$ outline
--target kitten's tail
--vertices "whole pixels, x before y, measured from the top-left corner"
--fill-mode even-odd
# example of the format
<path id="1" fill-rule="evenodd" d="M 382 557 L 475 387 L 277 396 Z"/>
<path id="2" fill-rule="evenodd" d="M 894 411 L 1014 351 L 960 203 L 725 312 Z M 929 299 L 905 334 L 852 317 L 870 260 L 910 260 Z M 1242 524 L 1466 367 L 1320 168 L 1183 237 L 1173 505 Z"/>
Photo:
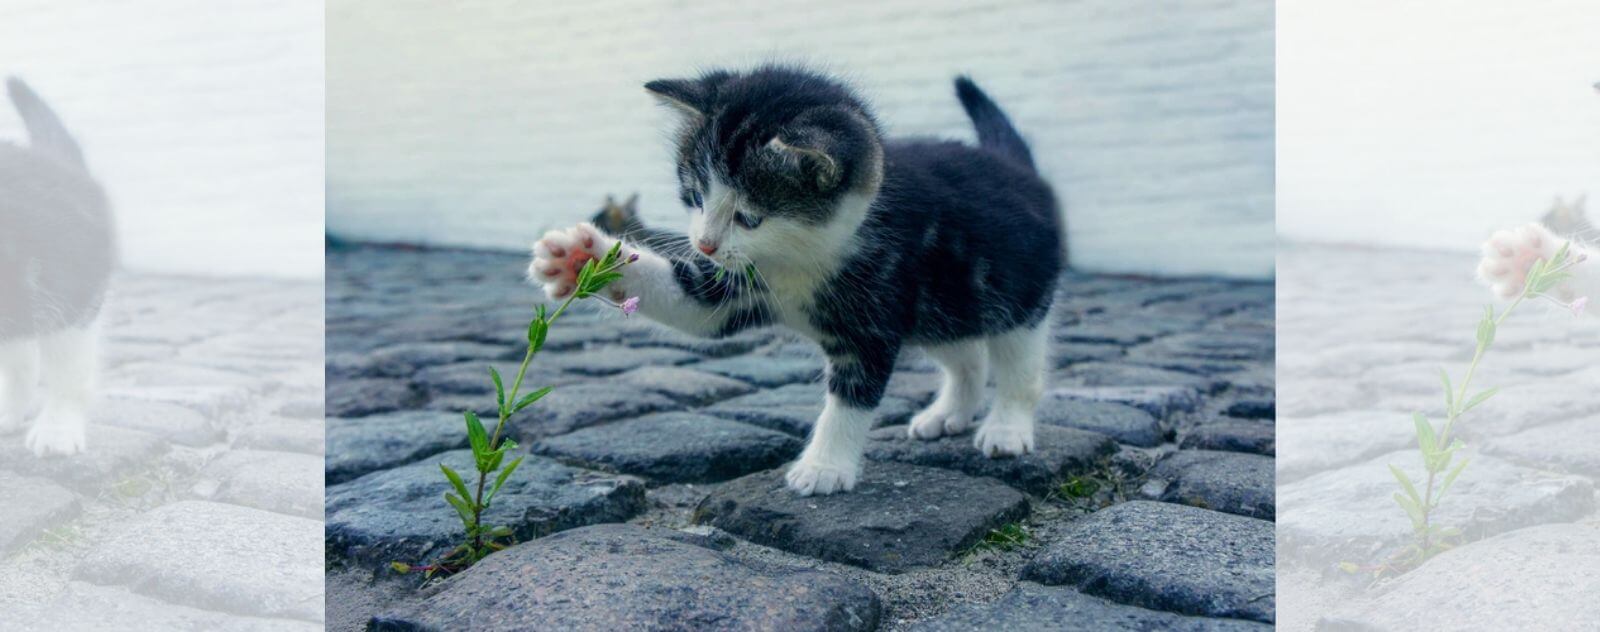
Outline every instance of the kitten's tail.
<path id="1" fill-rule="evenodd" d="M 1029 148 L 1003 111 L 965 75 L 956 78 L 954 83 L 959 100 L 975 126 L 980 146 L 1016 161 L 1032 170 L 1036 170 Z"/>
<path id="2" fill-rule="evenodd" d="M 69 164 L 87 169 L 81 148 L 52 109 L 23 81 L 15 77 L 7 79 L 7 90 L 12 101 L 19 113 L 30 138 L 30 145 L 32 149 L 55 157 Z"/>

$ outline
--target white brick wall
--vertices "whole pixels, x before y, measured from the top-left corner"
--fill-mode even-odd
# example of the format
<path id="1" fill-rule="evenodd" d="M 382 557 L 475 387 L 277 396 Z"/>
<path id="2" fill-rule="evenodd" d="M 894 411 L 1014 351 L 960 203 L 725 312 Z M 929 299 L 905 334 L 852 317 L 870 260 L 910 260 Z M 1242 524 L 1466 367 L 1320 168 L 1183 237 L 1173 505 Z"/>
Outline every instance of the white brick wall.
<path id="1" fill-rule="evenodd" d="M 953 0 L 820 1 L 807 3 L 604 0 L 573 2 L 330 0 L 328 15 L 328 226 L 337 236 L 521 249 L 545 228 L 572 222 L 594 210 L 605 193 L 640 191 L 647 220 L 681 224 L 668 139 L 670 116 L 639 87 L 648 79 L 690 74 L 707 65 L 743 65 L 770 58 L 810 62 L 839 70 L 863 89 L 892 133 L 973 137 L 949 83 L 957 72 L 969 72 L 1012 115 L 1068 207 L 1069 238 L 1076 266 L 1099 270 L 1268 277 L 1273 263 L 1273 7 L 1269 0 L 1010 0 L 988 3 Z"/>
<path id="2" fill-rule="evenodd" d="M 91 0 L 6 0 L 0 15 L 0 74 L 21 75 L 57 110 L 80 140 L 92 169 L 110 191 L 119 219 L 125 265 L 138 269 L 213 274 L 243 274 L 315 278 L 322 273 L 323 151 L 323 10 L 320 2 L 281 2 L 274 0 L 153 0 L 137 2 L 103 2 Z M 0 139 L 16 141 L 26 136 L 10 104 L 0 97 Z"/>
<path id="3" fill-rule="evenodd" d="M 1433 0 L 1341 0 L 1337 2 L 1284 2 L 1279 11 L 1278 226 L 1282 234 L 1295 240 L 1395 245 L 1469 251 L 1496 229 L 1535 220 L 1547 210 L 1553 197 L 1589 192 L 1590 217 L 1600 217 L 1600 97 L 1591 85 L 1600 80 L 1600 4 L 1592 0 L 1489 1 L 1440 3 Z"/>

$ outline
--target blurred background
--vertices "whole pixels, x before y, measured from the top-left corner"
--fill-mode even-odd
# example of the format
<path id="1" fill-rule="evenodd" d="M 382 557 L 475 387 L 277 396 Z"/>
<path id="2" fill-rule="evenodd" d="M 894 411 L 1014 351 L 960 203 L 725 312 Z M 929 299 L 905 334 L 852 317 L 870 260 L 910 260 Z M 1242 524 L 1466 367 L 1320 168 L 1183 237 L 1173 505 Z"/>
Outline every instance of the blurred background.
<path id="1" fill-rule="evenodd" d="M 589 217 L 607 194 L 639 193 L 646 222 L 681 227 L 686 221 L 676 197 L 670 138 L 676 120 L 641 89 L 646 80 L 691 74 L 710 66 L 744 67 L 769 59 L 802 62 L 839 73 L 863 90 L 890 134 L 972 139 L 973 133 L 953 94 L 951 78 L 967 72 L 1009 112 L 1065 204 L 1072 263 L 1084 270 L 1268 278 L 1273 272 L 1273 3 L 1259 0 L 1183 0 L 1174 2 L 930 0 L 710 3 L 604 0 L 582 3 L 541 3 L 330 0 L 328 7 L 327 223 L 335 238 L 522 250 L 544 230 Z"/>
<path id="2" fill-rule="evenodd" d="M 138 270 L 195 274 L 319 278 L 322 272 L 323 156 L 323 6 L 317 2 L 174 0 L 134 3 L 44 0 L 8 0 L 0 17 L 0 73 L 23 77 L 58 113 L 82 145 L 91 170 L 109 191 L 118 221 L 125 266 Z M 8 102 L 0 108 L 0 140 L 25 143 L 26 134 Z"/>
<path id="3" fill-rule="evenodd" d="M 1288 2 L 1279 4 L 1278 91 L 1278 231 L 1292 240 L 1472 250 L 1494 230 L 1539 219 L 1558 195 L 1570 200 L 1583 193 L 1600 194 L 1600 97 L 1593 86 L 1600 78 L 1600 48 L 1594 45 L 1600 14 L 1588 0 L 1543 0 L 1527 3 L 1475 2 L 1449 5 L 1421 0 L 1347 0 L 1339 2 Z"/>

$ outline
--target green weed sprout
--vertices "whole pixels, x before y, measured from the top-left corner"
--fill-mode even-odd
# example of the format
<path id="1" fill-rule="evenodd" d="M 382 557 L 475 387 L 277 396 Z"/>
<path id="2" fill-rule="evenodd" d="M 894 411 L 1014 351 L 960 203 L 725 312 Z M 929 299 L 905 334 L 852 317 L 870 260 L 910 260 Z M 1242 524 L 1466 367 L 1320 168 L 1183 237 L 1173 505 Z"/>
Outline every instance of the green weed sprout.
<path id="1" fill-rule="evenodd" d="M 1462 532 L 1457 528 L 1437 525 L 1434 515 L 1445 495 L 1469 463 L 1469 458 L 1456 459 L 1456 453 L 1465 446 L 1454 433 L 1461 416 L 1494 396 L 1499 388 L 1488 388 L 1468 397 L 1472 381 L 1481 361 L 1495 341 L 1498 328 L 1517 307 L 1529 298 L 1547 298 L 1578 313 L 1587 302 L 1587 297 L 1581 297 L 1569 304 L 1556 299 L 1547 293 L 1572 276 L 1569 270 L 1584 260 L 1568 256 L 1570 243 L 1562 246 L 1548 261 L 1540 258 L 1529 270 L 1522 292 L 1498 315 L 1490 304 L 1476 329 L 1476 349 L 1461 381 L 1454 386 L 1448 372 L 1441 368 L 1439 372 L 1445 400 L 1445 421 L 1439 429 L 1421 412 L 1413 412 L 1412 419 L 1426 474 L 1423 481 L 1414 481 L 1392 463 L 1389 468 L 1401 489 L 1392 496 L 1411 521 L 1414 541 L 1383 565 L 1371 569 L 1380 577 L 1387 571 L 1404 572 L 1457 545 Z M 1347 571 L 1356 572 L 1361 567 L 1348 563 L 1340 565 Z"/>
<path id="2" fill-rule="evenodd" d="M 528 348 L 508 392 L 501 374 L 491 365 L 488 370 L 495 389 L 499 420 L 491 434 L 474 411 L 463 412 L 477 476 L 476 485 L 471 488 L 459 472 L 442 463 L 438 466 L 452 487 L 443 497 L 460 518 L 465 532 L 464 541 L 433 564 L 414 567 L 398 561 L 390 566 L 402 575 L 418 569 L 430 577 L 437 573 L 452 574 L 466 569 L 496 551 L 503 550 L 515 535 L 510 527 L 485 525 L 482 519 L 496 495 L 523 461 L 523 455 L 505 462 L 505 458 L 519 447 L 513 439 L 503 437 L 508 420 L 552 392 L 552 387 L 546 386 L 523 395 L 521 391 L 528 368 L 544 344 L 551 326 L 575 301 L 593 296 L 623 276 L 620 270 L 639 258 L 634 255 L 625 260 L 620 258 L 621 243 L 617 242 L 602 259 L 586 261 L 576 277 L 576 290 L 553 312 L 547 315 L 545 306 L 539 304 L 527 331 Z M 638 308 L 638 297 L 632 297 L 619 304 L 604 301 L 630 315 Z"/>

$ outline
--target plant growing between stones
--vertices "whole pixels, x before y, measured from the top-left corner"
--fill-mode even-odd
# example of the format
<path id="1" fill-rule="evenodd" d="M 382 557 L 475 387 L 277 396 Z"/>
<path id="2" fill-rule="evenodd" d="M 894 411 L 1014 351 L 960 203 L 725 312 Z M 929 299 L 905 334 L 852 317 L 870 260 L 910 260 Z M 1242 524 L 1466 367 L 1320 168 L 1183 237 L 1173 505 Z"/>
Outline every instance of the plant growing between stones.
<path id="1" fill-rule="evenodd" d="M 1023 524 L 1014 522 L 989 531 L 978 543 L 973 546 L 970 552 L 975 552 L 985 550 L 993 550 L 1008 552 L 1026 545 L 1032 537 Z"/>
<path id="2" fill-rule="evenodd" d="M 538 305 L 527 330 L 527 349 L 509 389 L 497 369 L 490 365 L 488 370 L 495 389 L 498 421 L 491 434 L 474 411 L 464 411 L 468 441 L 478 479 L 472 488 L 458 472 L 443 463 L 438 465 L 452 488 L 443 497 L 460 518 L 465 532 L 464 541 L 433 564 L 414 567 L 401 562 L 393 562 L 390 567 L 403 574 L 420 569 L 428 578 L 439 572 L 451 574 L 464 570 L 494 552 L 505 549 L 515 534 L 510 527 L 484 524 L 482 517 L 492 505 L 494 497 L 524 460 L 523 455 L 505 462 L 505 458 L 519 447 L 513 439 L 503 436 L 508 419 L 550 394 L 554 387 L 546 386 L 523 395 L 522 389 L 528 368 L 544 344 L 550 328 L 569 307 L 579 299 L 595 297 L 630 315 L 637 309 L 639 299 L 635 296 L 614 304 L 597 294 L 622 277 L 621 268 L 637 260 L 637 255 L 621 260 L 619 240 L 601 259 L 585 261 L 576 278 L 575 289 L 554 312 L 548 314 L 544 305 Z"/>
<path id="3" fill-rule="evenodd" d="M 1426 475 L 1423 481 L 1415 481 L 1393 464 L 1388 467 L 1402 489 L 1392 497 L 1409 518 L 1413 531 L 1413 542 L 1382 564 L 1371 569 L 1377 579 L 1388 573 L 1402 573 L 1457 545 L 1462 534 L 1458 528 L 1436 524 L 1434 515 L 1445 495 L 1469 463 L 1469 458 L 1456 459 L 1454 454 L 1465 445 L 1453 434 L 1461 416 L 1494 396 L 1499 388 L 1488 388 L 1468 397 L 1470 386 L 1481 361 L 1494 343 L 1498 328 L 1517 307 L 1529 298 L 1545 298 L 1579 314 L 1587 302 L 1586 296 L 1567 303 L 1546 293 L 1572 276 L 1569 270 L 1583 261 L 1582 257 L 1569 257 L 1569 243 L 1564 245 L 1547 261 L 1540 258 L 1529 270 L 1521 293 L 1498 315 L 1490 304 L 1477 327 L 1475 352 L 1459 384 L 1454 386 L 1448 372 L 1440 368 L 1445 404 L 1445 422 L 1438 429 L 1423 413 L 1415 412 L 1412 417 Z M 1359 566 L 1347 563 L 1340 565 L 1348 572 L 1360 572 Z"/>

